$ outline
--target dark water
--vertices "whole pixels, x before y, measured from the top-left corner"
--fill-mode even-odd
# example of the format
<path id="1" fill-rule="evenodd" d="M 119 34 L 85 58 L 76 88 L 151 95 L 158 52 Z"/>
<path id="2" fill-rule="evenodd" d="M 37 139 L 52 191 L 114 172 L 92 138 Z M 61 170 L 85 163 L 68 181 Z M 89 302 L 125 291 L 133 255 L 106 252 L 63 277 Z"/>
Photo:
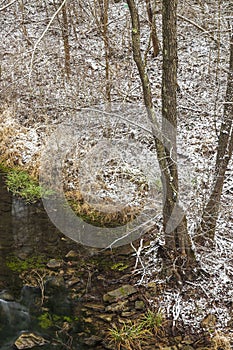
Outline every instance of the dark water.
<path id="1" fill-rule="evenodd" d="M 71 249 L 78 246 L 73 242 L 63 238 L 58 231 L 49 220 L 41 204 L 37 205 L 28 205 L 23 201 L 12 196 L 7 190 L 4 184 L 3 178 L 3 174 L 0 174 L 0 350 L 4 350 L 13 349 L 11 345 L 21 332 L 26 330 L 35 331 L 29 309 L 31 301 L 36 292 L 36 288 L 23 287 L 19 276 L 7 266 L 7 262 L 11 256 L 24 260 L 32 256 L 46 256 L 46 259 L 63 257 Z M 13 300 L 2 300 L 1 295 L 4 291 L 8 291 L 13 295 Z M 60 304 L 64 306 L 64 300 Z M 47 345 L 45 349 L 51 349 Z"/>

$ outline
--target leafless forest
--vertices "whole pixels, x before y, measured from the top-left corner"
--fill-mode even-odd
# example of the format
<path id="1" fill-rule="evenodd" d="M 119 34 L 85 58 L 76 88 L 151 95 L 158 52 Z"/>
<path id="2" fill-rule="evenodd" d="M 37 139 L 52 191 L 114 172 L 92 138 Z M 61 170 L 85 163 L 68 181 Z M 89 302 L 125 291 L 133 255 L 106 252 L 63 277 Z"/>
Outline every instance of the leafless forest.
<path id="1" fill-rule="evenodd" d="M 132 53 L 131 20 L 128 1 L 80 0 L 43 0 L 33 1 L 21 0 L 9 1 L 1 0 L 0 6 L 0 160 L 11 166 L 20 166 L 30 171 L 34 176 L 38 176 L 41 149 L 46 138 L 56 126 L 65 121 L 80 124 L 79 147 L 79 157 L 89 157 L 92 147 L 109 132 L 119 139 L 132 139 L 144 146 L 148 152 L 154 152 L 153 137 L 140 129 L 137 124 L 147 126 L 147 121 L 137 114 L 136 107 L 144 105 L 142 85 Z M 213 185 L 219 137 L 226 103 L 226 93 L 229 71 L 230 42 L 232 35 L 233 6 L 231 0 L 180 0 L 178 4 L 177 19 L 178 66 L 177 85 L 177 142 L 181 184 L 180 197 L 185 204 L 189 233 L 192 240 L 196 258 L 204 273 L 202 277 L 184 285 L 182 290 L 168 288 L 157 301 L 175 324 L 179 321 L 194 332 L 199 332 L 200 322 L 206 314 L 214 314 L 217 320 L 216 330 L 233 342 L 232 322 L 233 318 L 232 304 L 233 290 L 233 215 L 233 164 L 231 158 L 226 169 L 213 247 L 206 246 L 197 240 L 195 245 L 195 234 L 210 196 Z M 163 64 L 162 43 L 162 0 L 149 1 L 137 0 L 141 28 L 140 47 L 151 86 L 154 110 L 160 119 L 162 106 L 162 68 Z M 142 244 L 137 252 L 136 272 L 139 284 L 145 284 L 154 279 L 161 266 L 158 257 L 158 242 L 163 241 L 162 213 L 156 216 L 157 235 L 149 246 Z M 102 109 L 106 107 L 110 110 L 112 105 L 114 113 L 123 112 L 127 120 L 127 111 L 133 110 L 125 129 L 123 123 L 118 125 L 115 120 L 111 124 L 100 118 L 91 119 L 84 122 L 82 118 L 82 108 Z M 148 17 L 148 3 L 152 6 L 159 53 L 155 55 L 150 21 Z M 135 183 L 129 182 L 125 197 L 138 190 L 144 180 Z M 114 191 L 114 176 L 112 181 L 108 180 L 114 196 L 122 199 L 122 188 Z M 145 188 L 133 200 L 140 207 Z M 67 192 L 77 183 L 73 178 L 66 181 Z M 72 165 L 67 171 L 73 174 Z M 231 121 L 231 136 L 232 132 L 232 114 Z"/>

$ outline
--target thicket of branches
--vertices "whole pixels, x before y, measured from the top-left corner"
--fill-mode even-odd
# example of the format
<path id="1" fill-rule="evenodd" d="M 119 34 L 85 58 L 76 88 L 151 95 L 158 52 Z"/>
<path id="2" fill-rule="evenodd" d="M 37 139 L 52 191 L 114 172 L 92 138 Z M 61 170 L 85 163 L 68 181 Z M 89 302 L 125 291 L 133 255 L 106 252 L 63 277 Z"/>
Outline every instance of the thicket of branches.
<path id="1" fill-rule="evenodd" d="M 162 23 L 163 7 L 167 1 L 120 1 L 96 0 L 36 1 L 16 0 L 8 3 L 2 2 L 0 9 L 1 41 L 1 120 L 4 124 L 13 116 L 25 134 L 32 126 L 38 137 L 35 142 L 40 143 L 41 125 L 51 125 L 75 116 L 79 108 L 107 103 L 143 103 L 143 92 L 145 102 L 145 91 L 135 64 L 137 57 L 132 54 L 135 46 L 131 39 L 132 25 L 132 6 L 135 5 L 138 13 L 141 30 L 137 43 L 144 71 L 150 84 L 151 101 L 146 106 L 160 113 L 163 99 L 161 94 L 167 94 L 162 89 L 162 62 L 164 55 L 162 48 L 165 34 L 161 29 L 166 27 L 166 20 Z M 187 149 L 181 151 L 185 157 L 190 150 L 196 149 L 191 157 L 195 168 L 197 185 L 193 194 L 193 200 L 196 204 L 194 215 L 192 209 L 188 214 L 191 223 L 201 224 L 192 233 L 199 233 L 195 243 L 203 245 L 207 236 L 213 241 L 223 185 L 223 181 L 227 177 L 229 196 L 227 200 L 232 201 L 232 192 L 230 176 L 232 148 L 232 56 L 229 64 L 229 44 L 232 39 L 232 6 L 230 1 L 189 1 L 183 0 L 178 3 L 177 18 L 178 23 L 177 32 L 178 54 L 177 104 L 178 134 L 188 142 Z M 172 248 L 179 247 L 179 233 Z M 171 189 L 172 196 L 178 190 Z"/>

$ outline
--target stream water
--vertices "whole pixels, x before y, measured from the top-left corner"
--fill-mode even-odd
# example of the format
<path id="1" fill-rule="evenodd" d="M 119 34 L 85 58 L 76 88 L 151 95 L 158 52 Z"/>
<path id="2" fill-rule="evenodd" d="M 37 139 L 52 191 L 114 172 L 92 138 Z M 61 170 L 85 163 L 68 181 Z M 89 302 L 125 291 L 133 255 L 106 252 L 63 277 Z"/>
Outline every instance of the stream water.
<path id="1" fill-rule="evenodd" d="M 21 332 L 26 330 L 32 332 L 37 331 L 37 325 L 31 321 L 30 306 L 37 289 L 23 286 L 18 274 L 11 270 L 8 266 L 7 262 L 11 256 L 24 260 L 32 256 L 46 256 L 48 259 L 60 257 L 64 257 L 67 252 L 75 246 L 74 242 L 68 240 L 64 240 L 61 235 L 57 230 L 50 222 L 41 204 L 37 205 L 28 205 L 21 200 L 12 196 L 7 190 L 4 184 L 3 178 L 3 174 L 0 174 L 0 350 L 7 350 L 13 349 L 12 345 Z M 55 308 L 64 307 L 64 302 L 62 302 Z M 50 347 L 45 348 L 50 350 Z"/>

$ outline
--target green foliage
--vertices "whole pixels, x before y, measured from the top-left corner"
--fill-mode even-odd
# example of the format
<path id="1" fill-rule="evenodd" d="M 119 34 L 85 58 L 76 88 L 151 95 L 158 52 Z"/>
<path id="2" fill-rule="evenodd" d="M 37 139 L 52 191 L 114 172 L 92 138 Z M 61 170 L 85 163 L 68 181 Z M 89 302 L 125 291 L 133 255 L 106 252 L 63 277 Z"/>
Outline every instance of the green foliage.
<path id="1" fill-rule="evenodd" d="M 52 194 L 50 192 L 50 191 L 43 190 L 41 186 L 39 186 L 38 182 L 35 180 L 25 171 L 24 171 L 16 169 L 9 171 L 6 176 L 6 183 L 8 190 L 12 192 L 15 195 L 17 195 L 21 197 L 30 203 L 33 203 L 40 199 L 43 196 Z"/>
<path id="2" fill-rule="evenodd" d="M 123 271 L 128 268 L 128 265 L 125 264 L 121 262 L 118 262 L 111 266 L 111 270 Z"/>
<path id="3" fill-rule="evenodd" d="M 120 349 L 119 350 L 123 347 L 124 349 L 131 350 L 142 349 L 142 345 L 146 343 L 147 339 L 149 339 L 152 335 L 152 333 L 147 329 L 143 328 L 141 323 L 139 324 L 134 323 L 130 322 L 129 324 L 124 323 L 119 329 L 116 325 L 114 327 L 109 330 L 109 334 L 110 342 L 115 344 L 116 349 Z"/>
<path id="4" fill-rule="evenodd" d="M 28 258 L 24 260 L 21 260 L 20 258 L 12 256 L 7 259 L 6 264 L 12 271 L 20 273 L 24 271 L 28 271 L 34 269 L 39 269 L 45 267 L 46 262 L 44 257 L 42 256 L 36 256 Z"/>
<path id="5" fill-rule="evenodd" d="M 79 320 L 78 317 L 73 317 L 75 318 L 65 315 L 61 315 L 51 314 L 48 312 L 46 312 L 38 316 L 39 326 L 44 329 L 47 329 L 51 327 L 57 327 L 55 326 L 61 327 L 62 323 L 65 322 L 69 323 L 70 324 L 74 322 Z"/>
<path id="6" fill-rule="evenodd" d="M 53 321 L 49 313 L 48 312 L 41 314 L 38 318 L 40 327 L 44 329 L 47 329 L 53 326 Z"/>
<path id="7" fill-rule="evenodd" d="M 133 322 L 129 322 L 128 324 L 124 323 L 123 326 L 117 327 L 115 324 L 113 328 L 109 329 L 109 337 L 110 343 L 114 343 L 117 349 L 123 349 L 131 350 L 142 349 L 143 344 L 147 343 L 149 338 L 154 335 L 155 336 L 162 332 L 164 322 L 164 318 L 161 312 L 156 313 L 148 310 L 146 314 L 140 319 L 136 320 Z"/>
<path id="8" fill-rule="evenodd" d="M 146 314 L 143 317 L 140 323 L 144 329 L 145 328 L 148 329 L 156 334 L 157 334 L 159 330 L 162 326 L 164 321 L 164 317 L 162 313 L 161 312 L 157 312 L 157 313 L 150 310 L 148 310 Z"/>

